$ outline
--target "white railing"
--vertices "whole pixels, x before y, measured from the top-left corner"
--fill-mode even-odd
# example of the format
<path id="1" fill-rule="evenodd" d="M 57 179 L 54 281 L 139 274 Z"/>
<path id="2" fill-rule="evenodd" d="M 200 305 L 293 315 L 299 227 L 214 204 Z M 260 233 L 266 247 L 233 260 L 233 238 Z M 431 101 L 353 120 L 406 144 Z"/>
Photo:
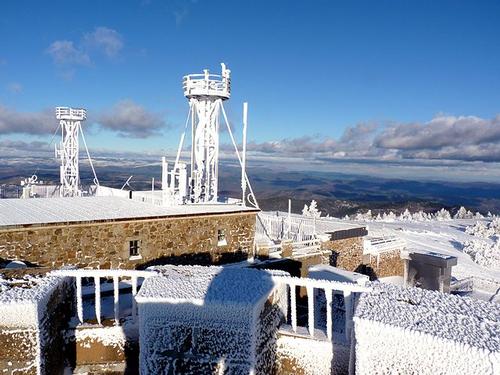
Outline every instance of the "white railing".
<path id="1" fill-rule="evenodd" d="M 276 216 L 259 212 L 258 216 L 262 225 L 257 225 L 255 234 L 268 237 L 273 240 L 291 239 L 298 242 L 315 238 L 315 233 L 316 233 L 314 225 L 309 224 L 306 220 L 293 217 L 290 218 L 281 216 Z"/>
<path id="2" fill-rule="evenodd" d="M 183 88 L 185 96 L 198 95 L 210 95 L 221 96 L 227 98 L 230 96 L 230 79 L 222 77 L 221 75 L 211 74 L 192 74 L 184 77 L 183 80 Z"/>
<path id="3" fill-rule="evenodd" d="M 140 192 L 132 192 L 132 200 L 137 201 L 143 202 L 151 204 L 158 206 L 163 206 L 164 204 L 163 200 L 162 191 L 142 191 Z"/>
<path id="4" fill-rule="evenodd" d="M 321 247 L 320 240 L 315 238 L 311 239 L 302 241 L 288 242 L 288 245 L 292 247 L 292 255 L 297 256 L 306 255 L 320 251 Z M 283 249 L 283 242 L 279 242 L 279 243 L 271 245 L 265 245 L 269 250 L 270 255 L 281 256 Z"/>
<path id="5" fill-rule="evenodd" d="M 364 253 L 366 254 L 377 255 L 382 253 L 389 252 L 396 250 L 404 250 L 406 247 L 406 241 L 400 237 L 390 235 L 392 236 L 370 237 L 363 240 Z"/>
<path id="6" fill-rule="evenodd" d="M 353 284 L 324 280 L 280 276 L 276 276 L 272 279 L 277 283 L 286 283 L 290 304 L 290 312 L 287 322 L 291 327 L 291 331 L 296 334 L 300 334 L 300 326 L 298 325 L 297 294 L 297 288 L 301 287 L 306 289 L 307 293 L 307 326 L 301 328 L 308 328 L 306 329 L 310 337 L 315 338 L 318 334 L 315 325 L 316 319 L 315 315 L 316 313 L 315 308 L 316 304 L 315 297 L 317 290 L 323 291 L 326 299 L 326 337 L 332 342 L 334 338 L 333 315 L 333 293 L 342 294 L 344 299 L 345 315 L 345 321 L 343 329 L 344 333 L 344 337 L 339 337 L 342 341 L 346 342 L 350 341 L 352 326 L 352 321 L 356 296 L 363 292 L 370 292 L 371 288 L 357 284 Z"/>
<path id="7" fill-rule="evenodd" d="M 113 298 L 114 306 L 113 305 L 115 325 L 119 325 L 119 301 L 120 289 L 119 284 L 120 280 L 130 280 L 132 291 L 132 309 L 131 314 L 134 320 L 137 315 L 137 308 L 135 300 L 139 285 L 139 279 L 144 279 L 158 274 L 153 271 L 123 270 L 101 269 L 90 270 L 88 269 L 75 269 L 73 270 L 63 270 L 53 271 L 51 274 L 56 276 L 71 277 L 75 279 L 76 285 L 76 299 L 77 317 L 80 324 L 84 322 L 83 309 L 83 296 L 82 279 L 93 279 L 94 283 L 95 307 L 95 313 L 97 322 L 100 326 L 102 324 L 101 307 L 101 279 L 113 279 Z"/>
<path id="8" fill-rule="evenodd" d="M 68 107 L 56 107 L 55 111 L 57 120 L 58 119 L 77 120 L 85 120 L 86 118 L 86 111 L 85 109 L 77 108 L 76 109 Z"/>

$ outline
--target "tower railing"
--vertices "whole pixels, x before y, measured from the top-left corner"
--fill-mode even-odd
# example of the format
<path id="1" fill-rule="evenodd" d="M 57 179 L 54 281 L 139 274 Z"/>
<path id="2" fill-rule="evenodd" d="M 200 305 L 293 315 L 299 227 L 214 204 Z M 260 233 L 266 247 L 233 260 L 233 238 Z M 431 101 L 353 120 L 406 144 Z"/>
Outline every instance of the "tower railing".
<path id="1" fill-rule="evenodd" d="M 55 111 L 57 120 L 58 119 L 69 120 L 74 120 L 81 121 L 86 119 L 86 110 L 80 108 L 76 109 L 68 107 L 56 107 Z"/>
<path id="2" fill-rule="evenodd" d="M 218 96 L 226 99 L 230 97 L 230 78 L 226 78 L 220 75 L 212 74 L 192 74 L 183 77 L 183 88 L 185 97 L 196 96 Z"/>

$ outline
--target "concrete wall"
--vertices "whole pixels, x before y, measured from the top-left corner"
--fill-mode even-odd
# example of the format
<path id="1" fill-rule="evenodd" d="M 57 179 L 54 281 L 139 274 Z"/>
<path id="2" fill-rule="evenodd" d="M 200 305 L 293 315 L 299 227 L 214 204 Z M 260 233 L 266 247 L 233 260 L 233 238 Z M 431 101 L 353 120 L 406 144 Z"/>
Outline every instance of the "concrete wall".
<path id="1" fill-rule="evenodd" d="M 58 267 L 65 265 L 75 265 L 79 267 L 106 268 L 135 268 L 149 265 L 159 258 L 181 258 L 187 263 L 205 264 L 231 260 L 232 256 L 239 260 L 251 252 L 254 238 L 256 213 L 236 213 L 232 214 L 206 215 L 177 218 L 169 218 L 59 225 L 52 225 L 0 230 L 0 258 L 24 260 L 43 266 Z M 141 240 L 140 259 L 129 259 L 129 240 Z M 227 245 L 218 247 L 217 236 L 217 229 L 225 230 Z"/>

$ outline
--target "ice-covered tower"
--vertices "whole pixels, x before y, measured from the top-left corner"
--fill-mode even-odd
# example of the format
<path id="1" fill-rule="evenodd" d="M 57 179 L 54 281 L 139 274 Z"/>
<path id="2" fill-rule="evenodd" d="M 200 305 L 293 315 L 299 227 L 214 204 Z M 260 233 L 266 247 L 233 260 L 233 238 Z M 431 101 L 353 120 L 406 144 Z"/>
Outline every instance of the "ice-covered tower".
<path id="1" fill-rule="evenodd" d="M 81 196 L 79 172 L 79 131 L 81 127 L 81 122 L 86 119 L 86 109 L 76 109 L 68 107 L 55 107 L 56 118 L 60 121 L 60 125 L 62 134 L 62 138 L 59 149 L 56 148 L 56 157 L 61 158 L 60 175 L 60 195 L 65 197 L 72 196 Z"/>
<path id="2" fill-rule="evenodd" d="M 192 144 L 191 155 L 191 169 L 188 198 L 192 203 L 207 202 L 216 202 L 218 197 L 218 165 L 219 143 L 219 129 L 222 101 L 229 99 L 230 95 L 230 70 L 222 63 L 222 70 L 221 75 L 210 74 L 208 70 L 204 70 L 204 74 L 191 74 L 183 77 L 184 96 L 189 99 L 191 113 Z"/>

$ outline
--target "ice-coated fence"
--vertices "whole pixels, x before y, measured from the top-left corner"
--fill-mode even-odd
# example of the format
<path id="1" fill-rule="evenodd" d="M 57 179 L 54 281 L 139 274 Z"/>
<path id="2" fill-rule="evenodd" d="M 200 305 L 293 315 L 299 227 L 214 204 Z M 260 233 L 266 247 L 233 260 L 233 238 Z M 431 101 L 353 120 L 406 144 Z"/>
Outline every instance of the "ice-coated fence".
<path id="1" fill-rule="evenodd" d="M 271 214 L 259 212 L 256 228 L 256 236 L 266 237 L 272 240 L 278 240 L 289 239 L 295 241 L 303 241 L 315 238 L 315 226 L 306 220 L 296 217 L 292 217 L 276 216 Z"/>
<path id="2" fill-rule="evenodd" d="M 76 287 L 76 308 L 78 323 L 84 323 L 83 310 L 83 296 L 82 279 L 92 279 L 94 282 L 95 308 L 95 314 L 98 325 L 102 325 L 101 302 L 101 281 L 105 279 L 113 279 L 113 305 L 115 325 L 119 324 L 120 309 L 119 306 L 120 290 L 119 281 L 125 279 L 130 281 L 132 290 L 132 306 L 131 315 L 134 319 L 137 314 L 137 308 L 135 300 L 139 285 L 139 279 L 144 279 L 155 275 L 157 273 L 153 271 L 123 270 L 97 269 L 95 270 L 81 269 L 61 270 L 52 272 L 53 275 L 65 277 L 70 277 L 75 279 Z"/>
<path id="3" fill-rule="evenodd" d="M 302 330 L 308 332 L 313 339 L 318 332 L 315 324 L 318 320 L 315 310 L 315 290 L 323 291 L 326 298 L 326 335 L 329 340 L 333 340 L 333 329 L 332 298 L 334 293 L 343 295 L 345 308 L 345 326 L 343 330 L 347 341 L 349 340 L 354 306 L 354 297 L 356 293 L 369 292 L 370 288 L 355 284 L 343 283 L 332 281 L 282 276 L 273 276 L 273 281 L 277 284 L 281 283 L 286 284 L 290 308 L 287 324 L 291 327 L 292 332 L 297 333 Z M 102 325 L 101 302 L 102 295 L 101 290 L 102 286 L 101 281 L 111 279 L 113 280 L 113 307 L 115 324 L 119 325 L 120 309 L 120 287 L 119 282 L 125 280 L 130 282 L 132 290 L 132 306 L 131 315 L 135 320 L 137 313 L 135 298 L 140 286 L 139 280 L 157 275 L 156 271 L 122 270 L 109 270 L 103 269 L 97 270 L 75 269 L 55 271 L 51 274 L 58 276 L 75 278 L 76 288 L 76 318 L 80 324 L 84 322 L 83 305 L 83 280 L 93 280 L 95 304 L 95 313 L 97 324 Z M 305 288 L 307 292 L 307 324 L 301 328 L 298 317 L 298 288 Z"/>
<path id="4" fill-rule="evenodd" d="M 324 280 L 320 280 L 305 278 L 274 276 L 274 281 L 278 283 L 285 283 L 287 286 L 290 304 L 290 313 L 287 322 L 291 327 L 292 332 L 297 333 L 306 329 L 310 337 L 315 338 L 318 334 L 315 324 L 317 321 L 315 314 L 319 314 L 315 309 L 316 304 L 315 297 L 315 290 L 319 290 L 323 291 L 326 298 L 326 335 L 329 341 L 334 341 L 333 310 L 333 293 L 342 294 L 344 298 L 345 314 L 345 319 L 343 332 L 344 336 L 341 341 L 349 342 L 351 333 L 355 298 L 356 294 L 364 292 L 371 292 L 370 288 L 361 285 Z M 299 325 L 297 300 L 298 296 L 297 289 L 302 287 L 306 289 L 307 293 L 307 325 L 302 327 Z"/>

